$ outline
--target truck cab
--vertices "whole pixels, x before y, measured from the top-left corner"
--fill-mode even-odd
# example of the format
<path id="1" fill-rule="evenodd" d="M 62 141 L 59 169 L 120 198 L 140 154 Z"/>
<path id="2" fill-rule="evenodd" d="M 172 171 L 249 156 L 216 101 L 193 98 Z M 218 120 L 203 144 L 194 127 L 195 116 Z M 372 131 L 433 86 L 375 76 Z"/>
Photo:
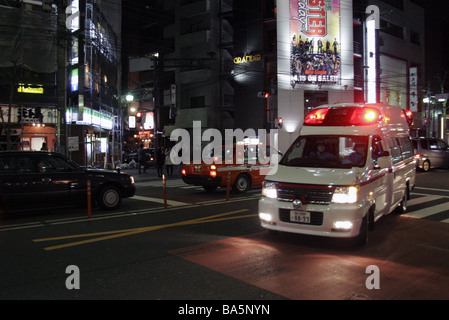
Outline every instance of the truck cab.
<path id="1" fill-rule="evenodd" d="M 229 185 L 236 193 L 245 193 L 253 186 L 260 186 L 264 179 L 268 170 L 262 170 L 269 167 L 267 159 L 265 155 L 263 146 L 258 143 L 244 142 L 239 142 L 230 146 L 222 146 L 214 150 L 222 150 L 216 154 L 212 150 L 208 157 L 204 159 L 199 163 L 184 164 L 182 170 L 182 178 L 185 183 L 193 185 L 201 186 L 207 191 L 213 191 L 220 187 L 226 188 Z"/>

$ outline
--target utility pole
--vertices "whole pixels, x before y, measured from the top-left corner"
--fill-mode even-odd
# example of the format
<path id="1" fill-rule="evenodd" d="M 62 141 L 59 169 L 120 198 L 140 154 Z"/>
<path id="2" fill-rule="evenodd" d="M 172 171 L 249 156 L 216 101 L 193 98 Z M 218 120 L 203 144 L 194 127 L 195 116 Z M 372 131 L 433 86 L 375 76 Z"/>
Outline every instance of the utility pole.
<path id="1" fill-rule="evenodd" d="M 66 116 L 67 92 L 66 88 L 67 84 L 67 74 L 66 70 L 67 58 L 67 37 L 68 31 L 66 27 L 66 16 L 67 0 L 56 0 L 57 12 L 57 109 L 58 113 L 57 132 L 57 151 L 62 154 L 68 156 L 67 143 L 67 129 Z"/>
<path id="2" fill-rule="evenodd" d="M 159 127 L 158 122 L 159 119 L 158 114 L 159 105 L 160 101 L 159 92 L 159 59 L 158 55 L 153 55 L 154 70 L 153 99 L 153 103 L 154 125 L 154 144 L 155 156 L 156 162 L 160 161 L 160 159 L 158 159 L 159 155 L 158 150 L 159 150 L 158 131 Z"/>
<path id="3" fill-rule="evenodd" d="M 448 136 L 446 132 L 447 114 L 447 109 L 448 95 L 446 94 L 444 98 L 444 102 L 442 104 L 442 115 L 443 119 L 441 128 L 443 137 L 444 142 L 448 142 Z M 448 73 L 448 71 L 444 71 L 444 76 L 441 83 L 441 94 L 442 94 L 446 93 L 443 91 L 445 91 L 444 87 Z"/>

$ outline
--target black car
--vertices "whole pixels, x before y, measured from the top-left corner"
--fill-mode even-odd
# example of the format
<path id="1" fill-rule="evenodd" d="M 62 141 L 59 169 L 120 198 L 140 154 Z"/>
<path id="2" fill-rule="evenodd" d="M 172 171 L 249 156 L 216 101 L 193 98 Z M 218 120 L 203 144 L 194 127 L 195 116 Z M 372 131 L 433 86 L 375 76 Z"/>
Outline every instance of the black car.
<path id="1" fill-rule="evenodd" d="M 92 202 L 96 201 L 102 209 L 115 209 L 120 206 L 122 198 L 131 197 L 135 194 L 134 180 L 132 176 L 112 170 L 92 169 L 83 168 L 61 154 L 41 151 L 0 151 L 0 213 L 7 213 L 73 205 L 87 204 L 87 181 L 91 180 L 91 196 Z"/>

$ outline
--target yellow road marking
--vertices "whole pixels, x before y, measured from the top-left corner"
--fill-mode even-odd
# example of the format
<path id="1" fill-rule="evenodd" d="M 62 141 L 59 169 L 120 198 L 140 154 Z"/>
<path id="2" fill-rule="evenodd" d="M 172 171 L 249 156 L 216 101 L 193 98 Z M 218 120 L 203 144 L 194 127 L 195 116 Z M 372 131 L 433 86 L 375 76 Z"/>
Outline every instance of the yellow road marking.
<path id="1" fill-rule="evenodd" d="M 48 251 L 80 245 L 90 243 L 102 241 L 137 234 L 171 227 L 188 225 L 193 224 L 205 223 L 244 218 L 257 216 L 254 214 L 242 215 L 231 217 L 227 217 L 230 215 L 249 211 L 249 209 L 241 209 L 243 210 L 238 210 L 195 219 L 188 220 L 164 225 L 146 227 L 142 227 L 131 229 L 118 230 L 84 234 L 38 239 L 34 239 L 33 242 L 42 242 L 62 240 L 91 237 L 98 237 L 91 239 L 83 240 L 44 248 L 44 250 Z"/>

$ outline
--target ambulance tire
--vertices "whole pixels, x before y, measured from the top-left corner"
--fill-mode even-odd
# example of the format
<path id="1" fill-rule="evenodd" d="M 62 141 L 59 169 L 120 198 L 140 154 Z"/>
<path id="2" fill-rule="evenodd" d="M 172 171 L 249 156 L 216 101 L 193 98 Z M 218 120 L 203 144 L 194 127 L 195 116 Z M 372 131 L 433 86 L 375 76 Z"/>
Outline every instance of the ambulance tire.
<path id="1" fill-rule="evenodd" d="M 368 223 L 368 215 L 367 215 L 363 218 L 359 233 L 354 239 L 355 243 L 355 245 L 360 246 L 364 246 L 367 244 L 368 240 L 368 232 L 369 228 Z"/>
<path id="2" fill-rule="evenodd" d="M 249 176 L 245 174 L 242 174 L 238 175 L 235 181 L 233 186 L 233 190 L 237 193 L 243 193 L 247 192 L 251 185 L 251 180 Z"/>
<path id="3" fill-rule="evenodd" d="M 406 212 L 407 208 L 407 200 L 409 197 L 409 190 L 407 186 L 406 189 L 404 193 L 403 197 L 397 208 L 395 209 L 395 213 L 399 215 L 403 214 Z"/>

